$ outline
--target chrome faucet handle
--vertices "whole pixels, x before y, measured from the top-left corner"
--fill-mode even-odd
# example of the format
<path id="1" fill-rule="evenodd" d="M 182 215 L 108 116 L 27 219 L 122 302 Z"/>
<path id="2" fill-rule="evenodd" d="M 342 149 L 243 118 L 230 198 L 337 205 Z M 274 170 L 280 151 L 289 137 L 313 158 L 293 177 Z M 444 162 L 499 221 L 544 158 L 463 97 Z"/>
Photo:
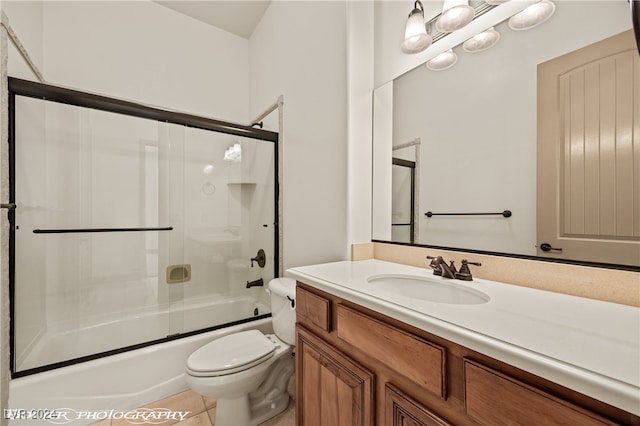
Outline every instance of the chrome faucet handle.
<path id="1" fill-rule="evenodd" d="M 462 265 L 459 271 L 455 274 L 456 278 L 461 280 L 468 281 L 472 281 L 473 279 L 471 272 L 468 265 L 482 266 L 480 262 L 470 262 L 465 259 L 461 260 Z"/>

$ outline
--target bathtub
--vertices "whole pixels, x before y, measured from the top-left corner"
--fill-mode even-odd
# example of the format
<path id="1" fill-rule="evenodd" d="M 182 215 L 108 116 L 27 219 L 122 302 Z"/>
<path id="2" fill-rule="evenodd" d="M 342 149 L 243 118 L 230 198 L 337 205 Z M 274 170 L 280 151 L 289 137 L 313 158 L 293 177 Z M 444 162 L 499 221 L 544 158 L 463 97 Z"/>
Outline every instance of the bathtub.
<path id="1" fill-rule="evenodd" d="M 261 300 L 258 294 L 214 295 L 188 298 L 182 301 L 171 304 L 164 304 L 152 309 L 117 313 L 85 321 L 82 327 L 73 324 L 50 324 L 44 332 L 39 335 L 26 353 L 19 356 L 16 363 L 18 372 L 41 366 L 55 363 L 164 338 L 169 335 L 203 329 L 222 324 L 231 323 L 255 316 L 256 310 L 261 315 L 269 312 L 267 303 Z"/>
<path id="2" fill-rule="evenodd" d="M 249 329 L 257 329 L 265 333 L 272 333 L 271 318 L 264 318 L 200 334 L 65 367 L 11 380 L 9 389 L 9 409 L 52 410 L 66 408 L 76 411 L 95 411 L 132 409 L 188 389 L 184 377 L 184 369 L 188 355 L 205 344 L 226 334 Z M 213 305 L 201 299 L 185 303 L 184 317 L 185 331 L 187 325 L 194 326 L 201 325 L 197 321 L 206 321 L 212 312 L 235 311 L 237 317 L 239 310 L 248 308 L 248 299 L 241 298 L 234 303 L 230 300 L 223 300 Z M 88 334 L 85 339 L 77 339 L 78 342 L 89 342 L 99 337 L 110 336 L 114 332 L 126 329 L 135 335 L 151 324 L 151 315 L 142 315 L 74 331 L 80 334 Z M 49 425 L 57 423 L 45 420 L 40 423 L 29 420 L 10 420 L 11 425 Z M 258 307 L 260 315 L 267 312 L 267 305 L 250 298 L 252 316 L 254 307 Z M 64 347 L 53 334 L 49 340 L 52 350 L 63 351 Z M 60 424 L 88 424 L 97 420 L 77 420 Z"/>

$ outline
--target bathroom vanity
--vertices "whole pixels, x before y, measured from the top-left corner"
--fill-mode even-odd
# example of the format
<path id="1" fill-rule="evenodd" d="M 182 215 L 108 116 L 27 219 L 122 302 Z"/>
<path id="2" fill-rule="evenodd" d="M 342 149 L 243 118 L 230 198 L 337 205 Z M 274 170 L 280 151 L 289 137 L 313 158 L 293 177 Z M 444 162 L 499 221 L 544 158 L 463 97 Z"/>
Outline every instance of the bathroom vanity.
<path id="1" fill-rule="evenodd" d="M 430 270 L 376 260 L 340 262 L 289 269 L 286 273 L 297 280 L 296 318 L 297 425 L 551 425 L 555 424 L 582 425 L 640 424 L 640 308 L 592 300 L 477 279 L 467 283 L 433 276 Z"/>

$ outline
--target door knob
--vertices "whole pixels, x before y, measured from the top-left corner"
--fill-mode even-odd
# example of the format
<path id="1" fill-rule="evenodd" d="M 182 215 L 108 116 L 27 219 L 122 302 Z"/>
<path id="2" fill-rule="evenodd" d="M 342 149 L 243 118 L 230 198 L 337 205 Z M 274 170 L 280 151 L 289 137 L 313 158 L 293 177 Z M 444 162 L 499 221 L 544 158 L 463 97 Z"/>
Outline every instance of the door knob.
<path id="1" fill-rule="evenodd" d="M 542 251 L 547 252 L 551 251 L 558 252 L 562 252 L 562 248 L 556 248 L 547 243 L 542 243 L 539 247 Z"/>

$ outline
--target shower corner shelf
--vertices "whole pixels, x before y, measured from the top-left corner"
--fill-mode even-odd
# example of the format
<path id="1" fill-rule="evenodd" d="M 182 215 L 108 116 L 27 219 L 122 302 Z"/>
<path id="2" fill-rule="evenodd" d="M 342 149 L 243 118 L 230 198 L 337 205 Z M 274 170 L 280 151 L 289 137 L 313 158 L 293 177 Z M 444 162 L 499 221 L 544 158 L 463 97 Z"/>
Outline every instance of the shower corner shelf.
<path id="1" fill-rule="evenodd" d="M 256 182 L 243 182 L 237 181 L 239 182 L 228 182 L 227 184 L 228 186 L 241 185 L 256 185 Z"/>

